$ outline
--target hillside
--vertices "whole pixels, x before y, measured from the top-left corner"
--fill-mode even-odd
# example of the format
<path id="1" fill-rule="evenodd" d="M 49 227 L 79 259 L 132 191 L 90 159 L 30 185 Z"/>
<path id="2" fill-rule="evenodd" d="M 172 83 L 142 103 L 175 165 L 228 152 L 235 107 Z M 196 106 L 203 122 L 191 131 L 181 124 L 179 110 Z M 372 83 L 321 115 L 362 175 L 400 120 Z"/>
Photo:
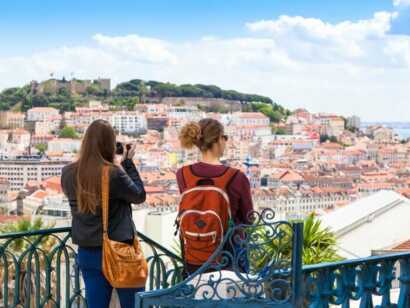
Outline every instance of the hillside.
<path id="1" fill-rule="evenodd" d="M 33 107 L 53 107 L 63 111 L 73 111 L 76 106 L 81 106 L 91 99 L 98 99 L 116 108 L 119 107 L 131 110 L 140 102 L 159 102 L 163 99 L 169 97 L 219 99 L 238 104 L 243 111 L 261 111 L 270 117 L 274 123 L 289 115 L 289 111 L 283 107 L 273 102 L 271 98 L 255 94 L 242 93 L 234 90 L 224 90 L 214 85 L 190 84 L 178 85 L 155 81 L 146 81 L 139 79 L 135 79 L 118 84 L 114 89 L 110 91 L 110 79 L 78 80 L 74 79 L 70 81 L 64 80 L 50 79 L 40 83 L 34 82 L 26 86 L 9 88 L 0 92 L 0 110 L 19 110 L 24 111 Z M 215 109 L 215 106 L 199 106 L 207 111 L 228 112 L 227 108 L 223 105 Z"/>
<path id="2" fill-rule="evenodd" d="M 268 97 L 252 94 L 246 94 L 238 92 L 234 90 L 224 90 L 214 85 L 207 85 L 197 84 L 193 85 L 189 84 L 177 85 L 170 83 L 166 83 L 154 81 L 144 81 L 139 79 L 135 79 L 130 81 L 119 84 L 112 92 L 114 96 L 135 96 L 146 95 L 150 97 L 192 97 L 219 98 L 247 102 L 261 102 L 271 104 L 273 100 Z"/>

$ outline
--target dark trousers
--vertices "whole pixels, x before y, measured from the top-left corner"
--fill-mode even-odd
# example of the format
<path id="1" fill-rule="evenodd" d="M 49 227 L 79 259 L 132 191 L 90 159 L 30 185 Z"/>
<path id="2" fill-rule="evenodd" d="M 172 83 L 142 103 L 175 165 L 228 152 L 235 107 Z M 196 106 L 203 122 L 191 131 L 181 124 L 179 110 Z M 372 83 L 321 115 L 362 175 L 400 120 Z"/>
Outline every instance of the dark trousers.
<path id="1" fill-rule="evenodd" d="M 105 278 L 102 272 L 102 248 L 83 248 L 79 247 L 77 261 L 83 277 L 85 285 L 87 305 L 88 308 L 108 308 L 111 298 L 113 288 Z M 135 304 L 135 293 L 138 292 L 144 291 L 144 288 L 124 288 L 120 289 L 116 289 L 120 300 L 121 308 L 132 308 Z"/>

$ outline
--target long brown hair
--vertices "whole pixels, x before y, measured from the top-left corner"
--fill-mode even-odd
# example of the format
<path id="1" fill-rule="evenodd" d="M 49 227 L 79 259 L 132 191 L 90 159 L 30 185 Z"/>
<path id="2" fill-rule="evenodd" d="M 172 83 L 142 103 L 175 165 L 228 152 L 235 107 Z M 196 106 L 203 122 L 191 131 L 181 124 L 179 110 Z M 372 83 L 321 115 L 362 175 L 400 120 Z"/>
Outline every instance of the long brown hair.
<path id="1" fill-rule="evenodd" d="M 214 119 L 209 118 L 205 118 L 200 120 L 199 122 L 190 122 L 185 125 L 181 130 L 179 135 L 179 139 L 183 148 L 191 149 L 193 146 L 197 146 L 201 152 L 205 152 L 211 149 L 215 143 L 217 143 L 224 133 L 224 128 L 222 124 L 218 121 Z"/>
<path id="2" fill-rule="evenodd" d="M 97 204 L 100 204 L 101 186 L 101 177 L 103 165 L 113 165 L 115 153 L 115 144 L 116 140 L 115 133 L 111 125 L 106 120 L 95 120 L 88 128 L 84 136 L 81 146 L 79 158 L 76 164 L 76 176 L 77 188 L 76 193 L 78 208 L 81 213 L 96 213 Z"/>

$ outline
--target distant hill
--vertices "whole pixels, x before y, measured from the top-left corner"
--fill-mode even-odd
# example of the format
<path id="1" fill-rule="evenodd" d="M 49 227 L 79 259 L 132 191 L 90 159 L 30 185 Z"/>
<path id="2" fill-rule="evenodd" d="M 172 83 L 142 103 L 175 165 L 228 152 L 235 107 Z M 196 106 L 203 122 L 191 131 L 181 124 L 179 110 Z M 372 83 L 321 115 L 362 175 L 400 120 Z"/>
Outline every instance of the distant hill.
<path id="1" fill-rule="evenodd" d="M 290 113 L 285 108 L 273 102 L 271 98 L 255 94 L 242 93 L 234 90 L 224 90 L 215 85 L 189 84 L 178 85 L 155 81 L 147 81 L 136 79 L 121 83 L 111 90 L 109 79 L 81 80 L 75 79 L 68 81 L 64 79 L 50 79 L 39 83 L 35 81 L 25 86 L 6 89 L 0 92 L 0 110 L 18 110 L 25 111 L 33 107 L 43 107 L 47 106 L 56 108 L 62 111 L 73 111 L 76 106 L 82 106 L 91 99 L 96 99 L 115 107 L 133 109 L 139 102 L 160 102 L 164 98 L 171 97 L 216 99 L 232 101 L 234 103 L 239 103 L 244 111 L 260 111 L 268 115 L 275 123 Z M 207 111 L 214 111 L 225 112 L 224 108 L 213 110 L 214 106 Z"/>
<path id="2" fill-rule="evenodd" d="M 273 102 L 271 98 L 254 94 L 247 94 L 232 90 L 224 90 L 214 85 L 190 84 L 177 85 L 170 83 L 166 83 L 155 81 L 144 81 L 139 79 L 136 79 L 118 84 L 112 92 L 113 96 L 139 96 L 143 94 L 149 97 L 157 97 L 161 98 L 166 97 L 193 97 L 214 98 L 218 98 L 246 102 L 261 102 L 269 104 Z"/>

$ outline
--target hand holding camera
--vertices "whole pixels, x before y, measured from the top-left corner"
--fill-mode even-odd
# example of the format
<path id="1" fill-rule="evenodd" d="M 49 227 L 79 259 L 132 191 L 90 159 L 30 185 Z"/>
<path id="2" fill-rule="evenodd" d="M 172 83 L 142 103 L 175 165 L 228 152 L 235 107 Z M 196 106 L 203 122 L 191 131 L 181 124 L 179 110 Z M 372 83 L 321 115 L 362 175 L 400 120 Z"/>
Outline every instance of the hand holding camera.
<path id="1" fill-rule="evenodd" d="M 122 156 L 122 159 L 120 160 L 124 161 L 126 159 L 133 159 L 133 158 L 135 155 L 136 148 L 136 144 L 124 144 L 120 142 L 117 142 L 116 145 L 116 154 Z"/>

